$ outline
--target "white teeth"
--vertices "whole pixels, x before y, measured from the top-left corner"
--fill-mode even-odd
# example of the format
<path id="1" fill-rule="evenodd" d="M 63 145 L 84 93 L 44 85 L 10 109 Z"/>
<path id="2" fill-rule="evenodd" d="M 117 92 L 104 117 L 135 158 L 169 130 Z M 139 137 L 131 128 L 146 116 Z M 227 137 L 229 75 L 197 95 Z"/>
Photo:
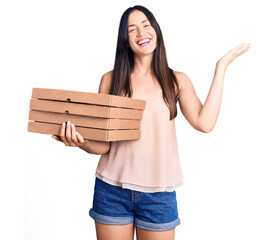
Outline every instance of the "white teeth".
<path id="1" fill-rule="evenodd" d="M 140 45 L 141 45 L 147 42 L 150 42 L 150 39 L 145 39 L 137 43 Z"/>

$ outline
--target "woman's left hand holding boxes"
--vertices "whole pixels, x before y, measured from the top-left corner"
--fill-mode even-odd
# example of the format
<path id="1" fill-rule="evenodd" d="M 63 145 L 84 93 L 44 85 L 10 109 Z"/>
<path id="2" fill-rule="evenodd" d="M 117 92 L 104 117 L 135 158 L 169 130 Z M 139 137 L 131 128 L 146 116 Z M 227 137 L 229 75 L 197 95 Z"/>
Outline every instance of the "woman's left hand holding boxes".
<path id="1" fill-rule="evenodd" d="M 101 93 L 82 92 L 65 90 L 40 88 L 33 88 L 32 93 L 32 99 L 30 100 L 28 130 L 30 132 L 46 134 L 52 134 L 52 138 L 58 141 L 63 142 L 65 146 L 78 147 L 90 154 L 104 155 L 110 151 L 111 141 L 135 140 L 140 139 L 141 134 L 140 129 L 141 121 L 146 102 L 144 100 Z"/>
<path id="2" fill-rule="evenodd" d="M 66 146 L 79 147 L 86 144 L 86 141 L 80 133 L 76 132 L 75 125 L 69 121 L 68 121 L 66 125 L 65 122 L 63 122 L 61 127 L 60 134 L 59 136 L 55 135 L 52 135 L 52 138 L 57 139 L 55 140 L 59 141 L 63 142 Z"/>
<path id="3" fill-rule="evenodd" d="M 96 154 L 98 155 L 107 153 L 110 149 L 110 142 L 97 141 L 93 140 L 84 139 L 82 135 L 76 131 L 75 127 L 76 126 L 69 121 L 68 121 L 66 125 L 63 121 L 60 131 L 60 135 L 52 135 L 52 136 L 55 140 L 63 142 L 66 146 L 78 147 L 88 153 L 92 154 Z"/>

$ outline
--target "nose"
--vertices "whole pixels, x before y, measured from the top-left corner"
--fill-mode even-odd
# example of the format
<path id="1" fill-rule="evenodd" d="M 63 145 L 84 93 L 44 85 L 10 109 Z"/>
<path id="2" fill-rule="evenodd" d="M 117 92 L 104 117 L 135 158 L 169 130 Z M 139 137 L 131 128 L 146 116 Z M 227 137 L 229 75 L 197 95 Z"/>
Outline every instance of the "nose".
<path id="1" fill-rule="evenodd" d="M 143 32 L 141 28 L 139 28 L 137 32 L 137 37 L 141 36 Z"/>

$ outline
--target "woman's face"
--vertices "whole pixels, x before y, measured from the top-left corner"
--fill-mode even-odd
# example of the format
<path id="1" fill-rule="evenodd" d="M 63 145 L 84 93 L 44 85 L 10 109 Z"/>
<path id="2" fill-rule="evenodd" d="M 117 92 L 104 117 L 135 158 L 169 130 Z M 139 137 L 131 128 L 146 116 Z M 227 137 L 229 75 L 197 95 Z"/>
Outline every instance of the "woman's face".
<path id="1" fill-rule="evenodd" d="M 129 45 L 133 52 L 138 55 L 148 55 L 153 53 L 157 45 L 157 37 L 156 33 L 154 29 L 151 25 L 150 22 L 144 13 L 138 10 L 134 10 L 129 16 L 128 21 L 128 35 Z"/>

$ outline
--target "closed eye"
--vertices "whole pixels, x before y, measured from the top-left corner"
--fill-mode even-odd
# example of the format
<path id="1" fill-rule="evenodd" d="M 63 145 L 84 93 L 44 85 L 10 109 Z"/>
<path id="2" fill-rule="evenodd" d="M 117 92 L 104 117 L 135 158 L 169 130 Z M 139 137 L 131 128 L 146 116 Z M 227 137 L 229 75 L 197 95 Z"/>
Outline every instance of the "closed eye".
<path id="1" fill-rule="evenodd" d="M 127 32 L 131 32 L 137 29 L 132 29 Z M 149 25 L 144 25 L 144 27 L 147 27 L 151 25 Z"/>

